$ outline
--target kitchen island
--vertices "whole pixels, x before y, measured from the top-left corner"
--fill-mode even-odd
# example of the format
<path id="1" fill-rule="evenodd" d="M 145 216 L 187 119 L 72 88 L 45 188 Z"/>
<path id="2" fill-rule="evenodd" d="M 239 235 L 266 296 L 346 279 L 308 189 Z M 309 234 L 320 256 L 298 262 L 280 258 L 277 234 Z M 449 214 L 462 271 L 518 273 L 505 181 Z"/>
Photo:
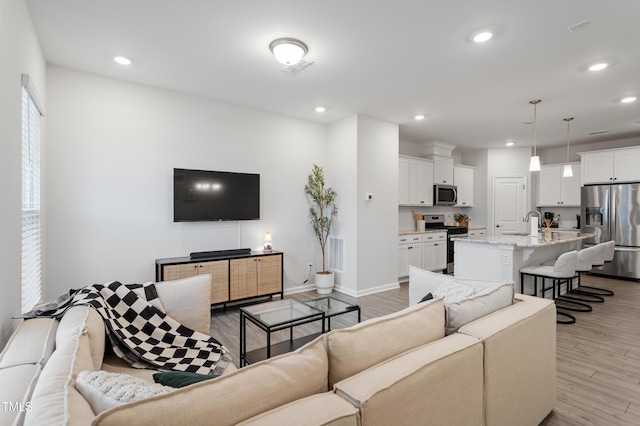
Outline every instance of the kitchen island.
<path id="1" fill-rule="evenodd" d="M 542 233 L 538 236 L 518 234 L 494 236 L 480 236 L 459 238 L 455 238 L 455 276 L 460 278 L 497 281 L 502 280 L 513 280 L 516 284 L 516 291 L 520 292 L 520 269 L 525 266 L 539 264 L 548 260 L 553 260 L 563 253 L 573 250 L 579 250 L 583 242 L 593 238 L 595 234 L 557 231 L 552 233 L 551 239 L 547 241 L 542 237 Z M 523 290 L 527 294 L 532 294 L 533 286 L 528 279 Z"/>

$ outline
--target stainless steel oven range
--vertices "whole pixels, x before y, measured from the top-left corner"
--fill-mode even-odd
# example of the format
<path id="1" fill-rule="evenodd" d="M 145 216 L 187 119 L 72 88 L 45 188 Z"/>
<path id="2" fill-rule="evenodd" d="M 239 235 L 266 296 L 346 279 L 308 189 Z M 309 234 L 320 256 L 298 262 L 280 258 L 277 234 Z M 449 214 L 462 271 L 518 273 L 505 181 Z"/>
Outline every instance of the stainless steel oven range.
<path id="1" fill-rule="evenodd" d="M 449 226 L 445 225 L 445 218 L 444 214 L 438 214 L 434 215 L 424 215 L 425 225 L 426 229 L 441 229 L 447 231 L 447 274 L 453 274 L 454 270 L 454 243 L 451 239 L 452 237 L 464 237 L 468 236 L 468 228 L 463 226 Z"/>

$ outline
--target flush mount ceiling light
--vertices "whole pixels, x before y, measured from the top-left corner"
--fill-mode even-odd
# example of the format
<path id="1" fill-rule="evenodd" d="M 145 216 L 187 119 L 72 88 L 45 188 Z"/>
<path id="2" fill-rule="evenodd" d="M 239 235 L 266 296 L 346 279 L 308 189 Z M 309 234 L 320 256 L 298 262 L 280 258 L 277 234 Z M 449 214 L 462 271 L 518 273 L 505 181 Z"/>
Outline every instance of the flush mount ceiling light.
<path id="1" fill-rule="evenodd" d="M 472 40 L 477 43 L 481 43 L 485 42 L 489 40 L 493 37 L 492 33 L 487 31 L 483 31 L 483 32 L 478 33 L 473 36 Z"/>
<path id="2" fill-rule="evenodd" d="M 420 121 L 418 120 L 422 120 L 426 117 L 422 114 L 419 114 L 414 116 L 414 119 Z"/>
<path id="3" fill-rule="evenodd" d="M 633 102 L 637 100 L 637 97 L 633 96 L 629 96 L 631 97 L 626 97 L 620 100 L 621 103 L 629 103 Z"/>
<path id="4" fill-rule="evenodd" d="M 508 148 L 509 147 L 514 146 L 514 142 L 510 141 L 505 144 Z"/>
<path id="5" fill-rule="evenodd" d="M 571 177 L 573 176 L 572 167 L 570 163 L 569 165 L 569 139 L 570 123 L 574 118 L 572 117 L 568 117 L 563 119 L 567 124 L 567 148 L 566 161 L 563 172 L 563 177 Z"/>
<path id="6" fill-rule="evenodd" d="M 604 63 L 599 63 L 589 66 L 589 71 L 599 71 L 604 69 L 608 67 L 609 65 L 610 64 L 606 63 L 602 62 Z"/>
<path id="7" fill-rule="evenodd" d="M 531 100 L 530 103 L 534 106 L 533 129 L 534 127 L 533 148 L 533 155 L 531 158 L 529 171 L 540 171 L 540 161 L 539 157 L 536 152 L 537 136 L 537 131 L 536 127 L 537 121 L 537 104 L 541 102 L 541 100 Z"/>
<path id="8" fill-rule="evenodd" d="M 280 38 L 271 42 L 269 47 L 278 62 L 288 66 L 297 64 L 304 56 L 308 51 L 307 45 L 297 39 L 289 38 Z"/>
<path id="9" fill-rule="evenodd" d="M 326 108 L 322 106 L 317 106 L 314 110 L 319 113 L 325 112 L 326 110 Z"/>
<path id="10" fill-rule="evenodd" d="M 132 60 L 130 58 L 123 56 L 118 55 L 113 57 L 113 60 L 117 63 L 121 65 L 130 65 L 132 64 Z"/>

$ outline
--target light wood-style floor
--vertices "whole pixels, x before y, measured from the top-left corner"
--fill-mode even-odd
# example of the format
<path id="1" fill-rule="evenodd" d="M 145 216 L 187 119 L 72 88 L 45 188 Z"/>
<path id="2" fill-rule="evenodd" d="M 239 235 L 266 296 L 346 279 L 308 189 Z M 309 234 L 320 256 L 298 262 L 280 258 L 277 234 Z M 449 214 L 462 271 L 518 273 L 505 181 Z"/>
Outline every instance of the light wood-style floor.
<path id="1" fill-rule="evenodd" d="M 606 298 L 605 304 L 592 304 L 593 313 L 576 313 L 577 323 L 570 325 L 557 325 L 557 402 L 553 411 L 541 424 L 550 426 L 579 425 L 640 425 L 640 283 L 589 276 L 583 278 L 583 284 L 612 289 L 616 296 Z M 335 292 L 331 296 L 352 304 L 358 304 L 362 309 L 362 321 L 400 310 L 408 305 L 408 286 L 405 282 L 399 289 L 362 297 L 357 299 Z M 219 309 L 212 311 L 212 334 L 229 350 L 235 364 L 239 366 L 239 308 Z M 266 345 L 265 333 L 251 325 L 247 325 L 247 349 L 252 350 Z M 349 313 L 332 319 L 332 328 L 348 327 L 356 322 L 356 313 Z M 294 329 L 294 338 L 320 331 L 319 323 L 312 323 Z M 285 296 L 300 300 L 307 300 L 319 297 L 314 291 Z M 289 336 L 288 330 L 275 333 L 275 341 L 287 340 Z"/>

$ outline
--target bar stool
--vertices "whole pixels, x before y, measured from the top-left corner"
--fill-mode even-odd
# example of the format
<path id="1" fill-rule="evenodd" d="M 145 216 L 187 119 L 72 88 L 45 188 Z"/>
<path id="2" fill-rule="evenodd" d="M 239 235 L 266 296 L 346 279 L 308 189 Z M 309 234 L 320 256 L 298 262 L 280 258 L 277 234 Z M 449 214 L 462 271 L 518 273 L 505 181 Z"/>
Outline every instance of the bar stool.
<path id="1" fill-rule="evenodd" d="M 611 262 L 613 259 L 615 255 L 615 241 L 612 240 L 607 242 L 601 243 L 604 247 L 604 259 L 605 263 L 607 262 Z"/>
<path id="2" fill-rule="evenodd" d="M 595 259 L 603 252 L 595 246 L 582 249 L 578 253 L 576 268 L 576 276 L 573 278 L 577 278 L 579 288 L 581 281 L 581 275 L 592 270 L 593 264 L 600 261 Z M 564 295 L 560 293 L 558 297 L 564 300 L 592 303 L 604 303 L 604 298 L 598 295 L 578 289 L 573 289 L 573 279 L 567 282 L 567 291 Z"/>
<path id="3" fill-rule="evenodd" d="M 592 267 L 600 267 L 604 265 L 604 263 L 612 261 L 615 253 L 615 241 L 609 241 L 607 242 L 598 244 L 590 248 L 594 248 L 594 253 L 592 263 Z M 581 283 L 580 276 L 578 276 L 578 284 L 577 288 L 571 291 L 579 294 L 598 297 L 602 298 L 602 296 L 613 296 L 614 292 L 611 290 L 588 286 L 583 286 Z M 588 247 L 580 251 L 583 251 L 589 249 Z"/>
<path id="4" fill-rule="evenodd" d="M 520 269 L 521 289 L 521 293 L 524 293 L 524 276 L 532 276 L 534 279 L 534 296 L 537 296 L 537 281 L 538 277 L 542 278 L 541 295 L 544 299 L 545 294 L 548 290 L 552 290 L 553 299 L 556 300 L 556 290 L 561 283 L 573 279 L 576 272 L 577 257 L 578 255 L 577 251 L 570 251 L 559 256 L 553 265 L 531 265 Z M 576 322 L 575 316 L 561 310 L 572 310 L 560 305 L 559 307 L 556 301 L 557 315 L 566 318 L 564 321 L 557 318 L 557 322 L 561 324 L 572 324 Z M 552 287 L 545 287 L 545 281 L 548 277 L 552 280 Z"/>

